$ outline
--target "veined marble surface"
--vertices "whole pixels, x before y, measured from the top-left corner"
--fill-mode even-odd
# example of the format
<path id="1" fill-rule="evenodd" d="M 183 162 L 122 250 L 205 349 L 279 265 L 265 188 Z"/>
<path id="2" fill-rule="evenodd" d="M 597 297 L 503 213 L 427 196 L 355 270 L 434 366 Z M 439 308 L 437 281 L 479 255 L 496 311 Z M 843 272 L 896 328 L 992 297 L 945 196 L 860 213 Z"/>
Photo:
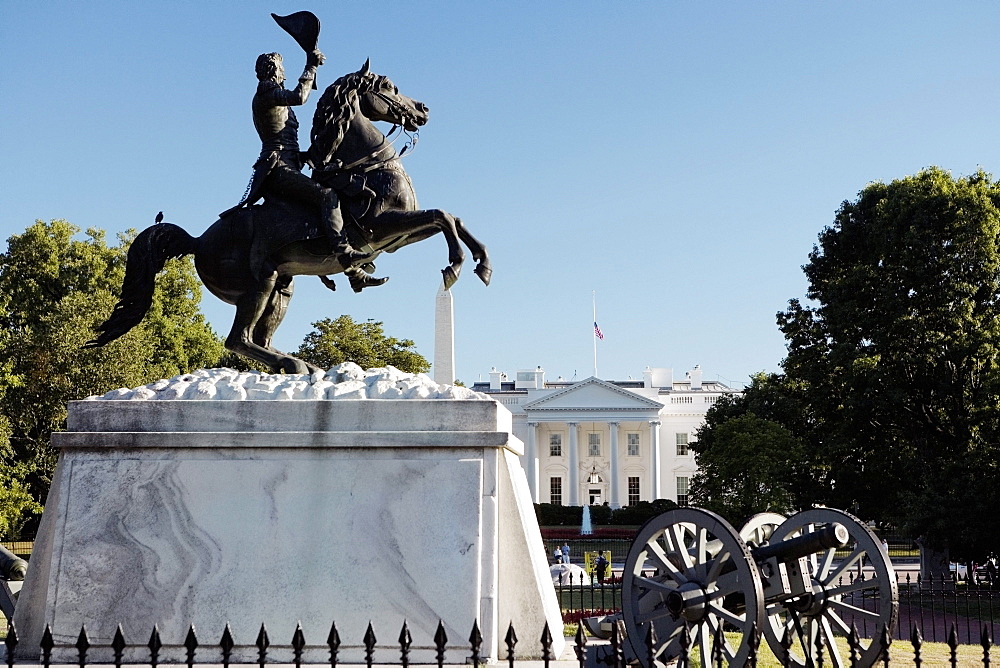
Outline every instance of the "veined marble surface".
<path id="1" fill-rule="evenodd" d="M 110 391 L 103 395 L 88 397 L 88 400 L 225 400 L 233 401 L 254 400 L 335 400 L 404 399 L 492 400 L 487 396 L 460 386 L 435 383 L 428 375 L 407 373 L 390 366 L 365 370 L 356 364 L 348 362 L 336 366 L 327 371 L 319 371 L 310 375 L 292 374 L 268 374 L 260 372 L 242 372 L 226 368 L 204 369 L 162 380 L 136 388 L 122 388 Z"/>
<path id="2" fill-rule="evenodd" d="M 214 636 L 228 620 L 235 636 L 250 645 L 263 621 L 275 638 L 291 639 L 297 620 L 312 621 L 314 634 L 338 619 L 342 627 L 360 626 L 354 639 L 358 645 L 368 619 L 376 616 L 385 627 L 398 629 L 406 619 L 413 633 L 432 638 L 438 619 L 443 620 L 450 638 L 465 639 L 470 621 L 479 617 L 482 460 L 384 459 L 375 464 L 369 459 L 301 457 L 278 459 L 181 459 L 166 457 L 116 460 L 83 457 L 72 464 L 73 502 L 66 507 L 56 579 L 59 584 L 51 627 L 70 643 L 86 621 L 93 641 L 109 640 L 119 620 L 129 638 L 144 638 L 157 623 L 164 637 L 182 641 L 190 620 Z"/>
<path id="3" fill-rule="evenodd" d="M 510 432 L 510 412 L 494 401 L 243 401 L 125 401 L 77 401 L 70 405 L 70 430 L 52 442 L 62 450 L 15 619 L 27 657 L 34 652 L 47 622 L 59 642 L 73 643 L 84 621 L 93 644 L 108 646 L 120 621 L 129 642 L 144 644 L 155 622 L 161 631 L 166 656 L 183 662 L 182 641 L 191 623 L 205 646 L 198 662 L 217 660 L 216 642 L 228 622 L 236 641 L 233 662 L 255 663 L 254 639 L 264 622 L 280 662 L 292 660 L 288 643 L 301 620 L 309 646 L 305 662 L 327 663 L 326 635 L 335 621 L 343 641 L 341 662 L 362 662 L 364 629 L 373 621 L 379 653 L 398 657 L 398 633 L 405 619 L 414 640 L 413 663 L 434 662 L 433 639 L 439 620 L 445 624 L 450 662 L 465 660 L 472 621 L 478 621 L 484 638 L 483 656 L 496 659 L 508 624 L 536 638 L 544 624 L 561 629 L 561 617 L 524 474 L 517 457 L 522 445 Z M 94 647 L 93 661 L 109 661 L 110 649 Z M 562 635 L 553 631 L 557 655 L 562 649 Z M 520 657 L 539 651 L 526 642 Z M 70 661 L 71 652 L 54 660 Z"/>

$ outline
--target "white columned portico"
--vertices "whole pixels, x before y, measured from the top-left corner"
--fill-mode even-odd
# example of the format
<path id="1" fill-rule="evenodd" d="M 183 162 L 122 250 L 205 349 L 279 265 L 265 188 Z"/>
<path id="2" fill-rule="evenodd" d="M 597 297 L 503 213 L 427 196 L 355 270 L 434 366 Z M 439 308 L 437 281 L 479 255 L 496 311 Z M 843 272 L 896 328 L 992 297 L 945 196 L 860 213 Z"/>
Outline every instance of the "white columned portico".
<path id="1" fill-rule="evenodd" d="M 553 391 L 547 395 L 521 404 L 524 415 L 518 431 L 525 443 L 525 452 L 531 452 L 528 430 L 536 428 L 533 463 L 522 460 L 530 480 L 529 464 L 537 468 L 538 488 L 537 495 L 544 499 L 552 496 L 545 491 L 553 484 L 557 495 L 561 481 L 561 503 L 571 506 L 586 505 L 591 499 L 617 509 L 629 502 L 628 489 L 629 476 L 639 476 L 640 500 L 651 500 L 655 482 L 657 493 L 662 494 L 658 477 L 668 461 L 657 451 L 654 473 L 650 472 L 650 457 L 647 453 L 647 442 L 659 444 L 654 422 L 658 428 L 664 404 L 652 398 L 599 379 L 590 379 Z M 641 449 L 627 450 L 628 436 L 640 437 Z M 591 432 L 598 437 L 591 452 L 588 436 Z M 645 424 L 650 424 L 651 438 L 647 436 Z"/>
<path id="2" fill-rule="evenodd" d="M 662 494 L 659 428 L 662 423 L 658 420 L 649 420 L 651 440 L 651 468 L 652 478 L 651 482 L 652 500 L 663 498 Z"/>
<path id="3" fill-rule="evenodd" d="M 609 506 L 613 509 L 618 509 L 621 507 L 619 482 L 620 478 L 619 463 L 619 429 L 620 423 L 616 421 L 608 421 L 610 436 L 610 441 L 609 445 L 610 451 L 610 475 Z"/>
<path id="4" fill-rule="evenodd" d="M 572 506 L 580 505 L 579 500 L 579 463 L 578 440 L 577 430 L 578 426 L 578 422 L 567 422 L 569 437 L 569 446 L 568 461 L 569 475 L 568 484 L 569 488 L 568 493 L 568 501 L 567 505 Z"/>
<path id="5" fill-rule="evenodd" d="M 526 446 L 527 464 L 527 477 L 530 494 L 533 503 L 539 503 L 539 491 L 538 487 L 539 479 L 539 459 L 537 445 L 537 434 L 538 422 L 527 422 L 528 429 Z"/>

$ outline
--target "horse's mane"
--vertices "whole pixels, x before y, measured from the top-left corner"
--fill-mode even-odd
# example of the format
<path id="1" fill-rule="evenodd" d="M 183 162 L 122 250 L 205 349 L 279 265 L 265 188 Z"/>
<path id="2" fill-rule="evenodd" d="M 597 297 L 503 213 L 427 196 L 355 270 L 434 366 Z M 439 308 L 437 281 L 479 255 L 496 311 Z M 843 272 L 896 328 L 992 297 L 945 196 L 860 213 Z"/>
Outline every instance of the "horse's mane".
<path id="1" fill-rule="evenodd" d="M 342 141 L 349 124 L 358 110 L 358 99 L 360 94 L 369 91 L 375 82 L 376 76 L 362 70 L 342 76 L 328 86 L 318 101 L 316 110 L 314 114 L 308 153 L 310 161 L 316 168 L 320 168 L 330 160 Z"/>

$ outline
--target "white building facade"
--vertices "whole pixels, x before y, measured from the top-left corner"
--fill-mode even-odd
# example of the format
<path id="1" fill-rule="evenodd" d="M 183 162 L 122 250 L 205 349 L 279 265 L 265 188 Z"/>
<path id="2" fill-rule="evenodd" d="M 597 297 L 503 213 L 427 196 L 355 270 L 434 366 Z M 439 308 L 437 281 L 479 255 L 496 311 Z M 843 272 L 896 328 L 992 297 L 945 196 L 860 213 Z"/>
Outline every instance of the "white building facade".
<path id="1" fill-rule="evenodd" d="M 534 370 L 518 371 L 513 381 L 494 369 L 488 382 L 475 383 L 472 389 L 491 395 L 513 413 L 513 433 L 526 444 L 522 461 L 534 502 L 576 506 L 608 504 L 611 508 L 664 498 L 686 505 L 690 481 L 697 468 L 689 446 L 708 409 L 722 396 L 739 392 L 717 381 L 703 381 L 700 367 L 687 372 L 684 379 L 675 380 L 671 368 L 646 369 L 642 380 L 606 381 L 593 377 L 580 381 L 546 381 L 540 366 Z"/>

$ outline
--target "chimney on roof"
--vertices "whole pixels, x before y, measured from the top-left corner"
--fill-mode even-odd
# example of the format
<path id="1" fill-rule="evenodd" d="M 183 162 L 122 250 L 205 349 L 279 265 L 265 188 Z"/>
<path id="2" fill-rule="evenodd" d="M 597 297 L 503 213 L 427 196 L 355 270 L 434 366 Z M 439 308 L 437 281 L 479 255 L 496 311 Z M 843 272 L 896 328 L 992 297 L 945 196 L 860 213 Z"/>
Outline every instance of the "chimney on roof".
<path id="1" fill-rule="evenodd" d="M 490 390 L 496 390 L 498 391 L 502 389 L 501 383 L 504 376 L 503 372 L 499 371 L 493 366 L 489 374 L 490 380 Z"/>
<path id="2" fill-rule="evenodd" d="M 700 365 L 696 365 L 688 374 L 690 381 L 690 390 L 702 390 L 702 371 Z"/>

